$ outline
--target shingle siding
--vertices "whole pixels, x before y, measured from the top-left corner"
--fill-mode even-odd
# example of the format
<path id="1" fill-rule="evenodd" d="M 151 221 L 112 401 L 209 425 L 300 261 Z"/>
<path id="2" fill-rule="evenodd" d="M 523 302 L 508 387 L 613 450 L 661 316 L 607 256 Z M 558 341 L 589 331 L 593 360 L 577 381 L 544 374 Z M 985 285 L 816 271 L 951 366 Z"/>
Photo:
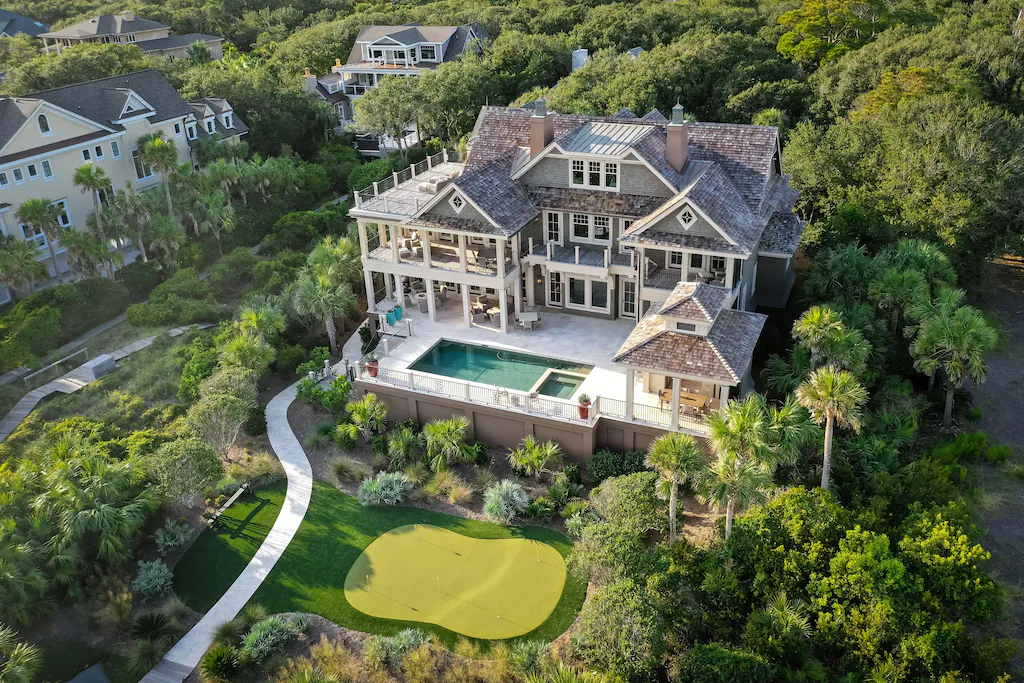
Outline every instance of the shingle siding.
<path id="1" fill-rule="evenodd" d="M 434 220 L 431 216 L 439 217 L 460 218 L 485 222 L 489 220 L 485 217 L 470 204 L 467 201 L 460 213 L 456 212 L 450 203 L 450 196 L 442 200 L 432 207 L 430 211 L 423 215 L 426 220 Z"/>
<path id="2" fill-rule="evenodd" d="M 519 180 L 524 184 L 543 187 L 570 188 L 569 160 L 565 158 L 558 158 L 544 157 Z"/>
<path id="3" fill-rule="evenodd" d="M 660 233 L 669 233 L 699 237 L 703 237 L 725 243 L 723 236 L 709 223 L 701 216 L 697 214 L 697 220 L 689 229 L 685 229 L 679 221 L 678 216 L 683 209 L 679 209 L 668 214 L 651 226 L 650 230 Z"/>
<path id="4" fill-rule="evenodd" d="M 624 193 L 668 198 L 675 194 L 665 183 L 665 182 L 653 173 L 645 166 L 637 164 L 621 164 L 621 173 L 620 191 Z"/>

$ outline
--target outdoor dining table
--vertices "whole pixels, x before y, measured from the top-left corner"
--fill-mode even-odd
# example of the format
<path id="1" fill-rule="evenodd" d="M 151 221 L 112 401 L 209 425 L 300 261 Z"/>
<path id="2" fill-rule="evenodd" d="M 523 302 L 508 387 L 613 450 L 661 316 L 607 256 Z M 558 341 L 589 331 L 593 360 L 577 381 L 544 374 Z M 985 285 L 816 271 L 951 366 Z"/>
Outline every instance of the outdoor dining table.
<path id="1" fill-rule="evenodd" d="M 694 408 L 700 411 L 706 407 L 711 397 L 702 394 L 688 393 L 685 392 L 680 394 L 680 405 Z"/>

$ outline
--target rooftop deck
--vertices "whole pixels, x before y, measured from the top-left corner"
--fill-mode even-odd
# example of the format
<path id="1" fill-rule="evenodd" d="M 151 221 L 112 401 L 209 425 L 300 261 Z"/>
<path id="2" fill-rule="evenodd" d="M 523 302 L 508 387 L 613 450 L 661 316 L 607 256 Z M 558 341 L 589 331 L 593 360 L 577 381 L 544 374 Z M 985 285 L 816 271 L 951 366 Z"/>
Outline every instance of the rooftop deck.
<path id="1" fill-rule="evenodd" d="M 449 153 L 445 150 L 440 153 L 432 156 L 393 175 L 355 193 L 356 209 L 394 215 L 406 218 L 410 217 L 426 204 L 436 197 L 436 192 L 427 190 L 426 185 L 458 177 L 464 168 L 464 164 L 454 161 L 449 161 Z"/>

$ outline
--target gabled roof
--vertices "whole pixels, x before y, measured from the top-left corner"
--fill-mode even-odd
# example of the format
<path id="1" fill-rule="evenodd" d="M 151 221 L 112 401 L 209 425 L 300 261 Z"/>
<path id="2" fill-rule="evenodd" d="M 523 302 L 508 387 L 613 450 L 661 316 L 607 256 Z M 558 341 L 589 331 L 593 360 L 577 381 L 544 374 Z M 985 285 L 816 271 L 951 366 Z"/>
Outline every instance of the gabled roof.
<path id="1" fill-rule="evenodd" d="M 43 101 L 37 98 L 0 98 L 0 150 L 12 138 L 39 107 Z"/>
<path id="2" fill-rule="evenodd" d="M 774 212 L 771 217 L 763 232 L 758 245 L 758 252 L 762 254 L 778 254 L 790 256 L 796 253 L 806 225 L 797 215 L 791 212 Z"/>
<path id="3" fill-rule="evenodd" d="M 364 63 L 362 55 L 361 43 L 371 43 L 385 36 L 389 36 L 406 45 L 424 42 L 429 43 L 444 43 L 446 39 L 449 43 L 440 61 L 452 61 L 465 51 L 473 35 L 481 39 L 486 37 L 486 31 L 478 24 L 474 23 L 460 26 L 423 26 L 419 24 L 410 24 L 402 26 L 366 26 L 361 28 L 347 60 L 346 66 L 364 65 L 369 68 L 373 63 Z M 436 63 L 428 62 L 420 62 L 413 69 L 436 68 Z"/>
<path id="4" fill-rule="evenodd" d="M 44 23 L 4 9 L 0 9 L 0 35 L 7 35 L 12 37 L 18 34 L 26 34 L 33 37 L 36 37 L 49 30 L 49 26 Z"/>
<path id="5" fill-rule="evenodd" d="M 741 382 L 751 362 L 754 349 L 767 318 L 760 314 L 734 310 L 721 310 L 706 337 L 665 329 L 665 322 L 657 303 L 648 312 L 639 322 L 613 358 L 613 362 L 659 372 L 703 378 L 736 386 Z"/>
<path id="6" fill-rule="evenodd" d="M 208 43 L 223 41 L 223 38 L 214 35 L 195 33 L 180 35 L 171 35 L 166 37 L 137 42 L 136 45 L 145 53 L 191 46 L 197 42 Z"/>
<path id="7" fill-rule="evenodd" d="M 621 118 L 632 119 L 637 118 L 635 114 L 627 107 L 625 107 L 614 114 L 612 118 Z"/>
<path id="8" fill-rule="evenodd" d="M 660 310 L 661 314 L 713 323 L 724 306 L 730 294 L 727 288 L 703 283 L 681 282 L 673 290 L 662 305 Z"/>
<path id="9" fill-rule="evenodd" d="M 119 35 L 142 31 L 147 31 L 170 28 L 166 25 L 139 17 L 132 14 L 123 13 L 111 15 L 103 15 L 74 24 L 70 26 L 40 35 L 47 38 L 86 38 L 107 35 Z"/>
<path id="10" fill-rule="evenodd" d="M 653 109 L 642 117 L 641 116 L 642 120 L 652 122 L 663 122 L 667 124 L 668 120 L 658 109 Z"/>
<path id="11" fill-rule="evenodd" d="M 195 146 L 199 142 L 217 136 L 226 138 L 237 135 L 246 135 L 249 127 L 232 111 L 232 118 L 233 128 L 226 128 L 219 115 L 231 111 L 230 106 L 226 101 L 220 98 L 202 98 L 188 103 L 195 113 L 198 120 L 207 116 L 206 112 L 210 111 L 215 115 L 213 119 L 215 128 L 214 133 L 210 134 L 203 125 L 196 125 L 197 137 L 193 140 L 189 140 L 189 146 Z"/>
<path id="12" fill-rule="evenodd" d="M 504 235 L 509 236 L 515 234 L 539 215 L 539 210 L 532 204 L 523 188 L 509 178 L 512 154 L 477 169 L 474 173 L 460 175 L 453 184 L 497 224 Z"/>

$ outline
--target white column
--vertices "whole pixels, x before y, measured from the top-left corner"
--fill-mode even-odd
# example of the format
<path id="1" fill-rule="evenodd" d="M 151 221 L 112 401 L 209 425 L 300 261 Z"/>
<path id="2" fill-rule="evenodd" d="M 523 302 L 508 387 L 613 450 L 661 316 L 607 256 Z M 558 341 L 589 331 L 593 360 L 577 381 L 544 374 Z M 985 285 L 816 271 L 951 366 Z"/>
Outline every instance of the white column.
<path id="1" fill-rule="evenodd" d="M 522 304 L 522 295 L 520 283 L 519 283 L 518 279 L 512 284 L 513 290 L 513 295 L 514 313 L 517 315 L 523 311 Z"/>
<path id="2" fill-rule="evenodd" d="M 734 272 L 735 262 L 736 260 L 732 258 L 726 258 L 726 266 L 725 287 L 731 291 Z"/>
<path id="3" fill-rule="evenodd" d="M 434 280 L 425 280 L 425 287 L 427 295 L 428 309 L 428 316 L 431 321 L 436 321 L 436 305 L 434 297 Z"/>
<path id="4" fill-rule="evenodd" d="M 373 285 L 372 271 L 368 270 L 364 270 L 364 276 L 368 311 L 373 311 L 375 307 L 375 303 Z"/>
<path id="5" fill-rule="evenodd" d="M 507 299 L 507 290 L 502 287 L 499 291 L 499 303 L 501 322 L 501 333 L 508 333 Z"/>
<path id="6" fill-rule="evenodd" d="M 392 258 L 395 263 L 399 263 L 399 252 L 397 234 L 397 226 L 390 226 L 391 232 L 390 247 L 391 245 Z"/>
<path id="7" fill-rule="evenodd" d="M 369 256 L 368 243 L 368 239 L 365 222 L 360 220 L 357 224 L 358 228 L 361 251 L 362 256 L 365 258 Z"/>
<path id="8" fill-rule="evenodd" d="M 625 411 L 627 419 L 633 419 L 634 387 L 635 378 L 633 369 L 628 369 L 626 373 L 626 384 Z"/>
<path id="9" fill-rule="evenodd" d="M 387 236 L 386 225 L 382 223 L 378 223 L 378 229 L 379 245 L 383 247 L 387 244 Z"/>
<path id="10" fill-rule="evenodd" d="M 404 306 L 404 284 L 401 276 L 396 274 L 395 279 L 396 290 L 395 295 L 399 305 Z"/>
<path id="11" fill-rule="evenodd" d="M 429 268 L 431 266 L 430 243 L 430 234 L 422 230 L 421 243 L 423 250 L 423 265 Z"/>
<path id="12" fill-rule="evenodd" d="M 529 266 L 524 269 L 523 277 L 526 279 L 526 289 L 527 303 L 530 307 L 534 307 L 536 305 L 535 300 L 535 289 L 534 266 Z"/>
<path id="13" fill-rule="evenodd" d="M 505 272 L 506 252 L 506 247 L 507 241 L 504 239 L 496 239 L 495 242 L 497 254 L 498 272 L 499 277 L 503 277 Z"/>
<path id="14" fill-rule="evenodd" d="M 460 264 L 460 272 L 466 273 L 468 268 L 467 261 L 467 244 L 466 235 L 460 233 L 458 236 L 458 245 Z"/>
<path id="15" fill-rule="evenodd" d="M 385 273 L 384 279 L 385 283 L 385 299 L 391 300 L 393 296 L 392 275 Z"/>
<path id="16" fill-rule="evenodd" d="M 671 418 L 671 423 L 670 428 L 674 430 L 678 429 L 679 422 L 680 396 L 680 379 L 676 377 L 671 377 L 672 389 Z"/>
<path id="17" fill-rule="evenodd" d="M 461 283 L 460 288 L 462 296 L 462 302 L 464 317 L 464 321 L 467 326 L 472 326 L 472 319 L 469 287 Z"/>

